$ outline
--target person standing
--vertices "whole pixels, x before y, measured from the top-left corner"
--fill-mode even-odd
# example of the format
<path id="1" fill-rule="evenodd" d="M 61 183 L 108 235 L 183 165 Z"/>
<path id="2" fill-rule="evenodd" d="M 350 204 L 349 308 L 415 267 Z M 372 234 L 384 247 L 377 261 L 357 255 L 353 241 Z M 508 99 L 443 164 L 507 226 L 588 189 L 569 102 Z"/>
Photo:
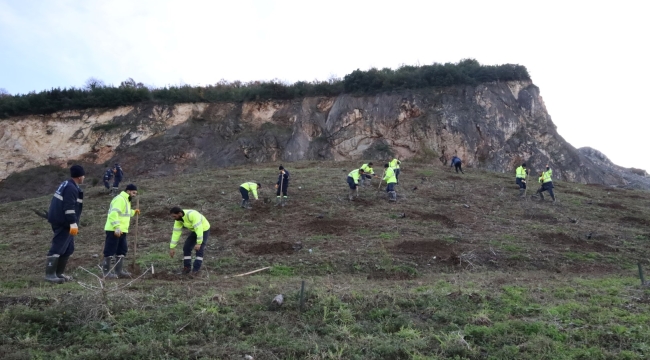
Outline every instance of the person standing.
<path id="1" fill-rule="evenodd" d="M 117 195 L 118 190 L 120 182 L 122 181 L 124 173 L 119 163 L 115 163 L 114 166 L 113 170 L 114 176 L 113 189 L 113 195 Z"/>
<path id="2" fill-rule="evenodd" d="M 400 170 L 400 166 L 401 162 L 397 157 L 395 158 L 389 162 L 389 166 L 394 170 L 395 179 L 396 179 L 395 185 L 397 185 L 399 181 Z"/>
<path id="3" fill-rule="evenodd" d="M 171 216 L 174 220 L 173 234 L 172 235 L 169 254 L 171 258 L 174 258 L 176 246 L 181 236 L 183 227 L 190 229 L 190 233 L 185 242 L 183 248 L 183 267 L 182 274 L 189 274 L 191 270 L 194 275 L 199 272 L 204 258 L 204 252 L 210 232 L 210 225 L 206 218 L 196 210 L 185 210 L 178 207 L 173 207 L 170 211 Z M 192 268 L 192 248 L 195 252 L 195 258 Z"/>
<path id="4" fill-rule="evenodd" d="M 386 181 L 387 185 L 386 191 L 389 197 L 389 201 L 396 201 L 397 195 L 396 196 L 395 186 L 397 183 L 397 178 L 395 170 L 388 164 L 384 164 L 385 172 L 383 180 Z"/>
<path id="5" fill-rule="evenodd" d="M 520 197 L 524 197 L 527 183 L 526 185 L 526 179 L 528 174 L 528 170 L 526 167 L 526 163 L 523 163 L 521 166 L 516 169 L 516 184 L 519 185 L 520 193 L 519 192 Z"/>
<path id="6" fill-rule="evenodd" d="M 137 194 L 137 187 L 133 184 L 128 184 L 125 189 L 111 201 L 104 230 L 106 234 L 105 244 L 103 253 L 104 257 L 102 265 L 103 274 L 105 278 L 117 278 L 130 277 L 131 274 L 124 270 L 123 271 L 124 259 L 128 251 L 127 236 L 129 229 L 131 217 L 140 213 L 140 209 L 132 209 L 132 200 Z M 112 260 L 115 256 L 115 273 L 111 272 Z"/>
<path id="7" fill-rule="evenodd" d="M 72 280 L 72 277 L 65 275 L 64 273 L 69 257 L 74 253 L 74 238 L 78 233 L 78 226 L 83 206 L 83 192 L 78 185 L 83 183 L 85 176 L 85 172 L 82 166 L 78 165 L 73 165 L 70 169 L 70 174 L 71 178 L 61 183 L 55 192 L 51 201 L 47 216 L 48 221 L 51 225 L 54 234 L 52 240 L 50 249 L 47 256 L 45 280 L 54 283 L 61 283 Z"/>
<path id="8" fill-rule="evenodd" d="M 456 156 L 454 156 L 451 160 L 451 166 L 449 167 L 455 167 L 455 168 L 456 173 L 460 172 L 459 171 L 464 174 L 463 170 L 462 169 L 462 162 L 460 158 Z"/>
<path id="9" fill-rule="evenodd" d="M 103 182 L 105 187 L 107 191 L 110 191 L 111 187 L 110 185 L 110 181 L 113 177 L 113 171 L 111 168 L 107 168 L 103 176 Z"/>
<path id="10" fill-rule="evenodd" d="M 280 205 L 284 206 L 286 201 L 288 198 L 287 194 L 289 183 L 290 173 L 280 164 L 279 169 L 278 180 L 276 184 L 277 193 L 276 191 L 277 204 L 275 205 Z M 283 196 L 281 199 L 281 191 Z"/>
<path id="11" fill-rule="evenodd" d="M 249 199 L 249 193 L 252 193 L 256 201 L 258 200 L 258 195 L 257 190 L 261 188 L 261 184 L 254 182 L 247 182 L 240 185 L 240 192 L 242 196 L 242 200 L 241 207 L 243 208 L 250 209 L 251 207 Z"/>
<path id="12" fill-rule="evenodd" d="M 358 197 L 358 195 L 359 179 L 364 176 L 364 172 L 365 173 L 363 169 L 355 169 L 349 173 L 347 178 L 347 182 L 350 188 L 348 197 L 350 201 L 352 201 L 354 197 Z"/>
<path id="13" fill-rule="evenodd" d="M 537 192 L 540 196 L 540 200 L 544 200 L 543 192 L 548 191 L 554 203 L 556 201 L 553 190 L 554 186 L 552 180 L 552 170 L 547 163 L 546 170 L 541 173 L 538 181 L 541 185 Z"/>

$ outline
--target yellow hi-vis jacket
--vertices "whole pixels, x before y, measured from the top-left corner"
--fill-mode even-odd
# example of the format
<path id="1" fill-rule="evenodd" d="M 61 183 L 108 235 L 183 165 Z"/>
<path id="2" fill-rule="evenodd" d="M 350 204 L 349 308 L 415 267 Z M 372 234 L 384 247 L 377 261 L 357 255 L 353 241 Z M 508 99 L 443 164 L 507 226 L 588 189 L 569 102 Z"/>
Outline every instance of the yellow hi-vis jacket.
<path id="1" fill-rule="evenodd" d="M 385 175 L 383 179 L 384 180 L 385 180 L 387 184 L 393 183 L 397 183 L 397 178 L 396 178 L 394 169 L 390 167 L 388 167 L 387 169 L 386 167 Z"/>
<path id="2" fill-rule="evenodd" d="M 196 233 L 198 246 L 203 243 L 203 233 L 210 229 L 210 224 L 204 216 L 197 211 L 193 210 L 187 210 L 183 209 L 184 215 L 181 220 L 175 220 L 170 246 L 170 250 L 176 247 L 181 235 L 183 227 L 187 228 Z"/>
<path id="3" fill-rule="evenodd" d="M 400 167 L 401 162 L 397 159 L 393 159 L 393 160 L 389 162 L 389 167 L 393 168 L 394 169 L 399 169 Z"/>
<path id="4" fill-rule="evenodd" d="M 527 169 L 522 166 L 521 166 L 516 169 L 516 178 L 520 178 L 525 179 L 528 171 L 527 170 Z"/>
<path id="5" fill-rule="evenodd" d="M 539 183 L 543 183 L 552 182 L 552 169 L 548 169 L 550 170 L 543 172 L 541 177 L 539 177 Z"/>
<path id="6" fill-rule="evenodd" d="M 361 169 L 356 169 L 352 171 L 347 175 L 353 179 L 355 184 L 358 184 L 359 178 L 360 180 L 361 175 L 359 171 Z"/>
<path id="7" fill-rule="evenodd" d="M 254 197 L 257 201 L 258 197 L 257 190 L 258 186 L 257 183 L 251 182 L 246 182 L 240 186 L 247 190 L 248 192 L 253 194 Z"/>
<path id="8" fill-rule="evenodd" d="M 128 199 L 129 195 L 123 190 L 119 195 L 115 196 L 111 202 L 104 231 L 114 231 L 118 229 L 123 233 L 128 233 L 130 222 L 130 218 L 135 214 L 135 210 L 131 210 L 131 204 Z"/>
<path id="9" fill-rule="evenodd" d="M 371 167 L 367 164 L 363 164 L 360 169 L 364 170 L 365 174 L 373 175 L 374 173 L 374 171 L 372 167 Z"/>

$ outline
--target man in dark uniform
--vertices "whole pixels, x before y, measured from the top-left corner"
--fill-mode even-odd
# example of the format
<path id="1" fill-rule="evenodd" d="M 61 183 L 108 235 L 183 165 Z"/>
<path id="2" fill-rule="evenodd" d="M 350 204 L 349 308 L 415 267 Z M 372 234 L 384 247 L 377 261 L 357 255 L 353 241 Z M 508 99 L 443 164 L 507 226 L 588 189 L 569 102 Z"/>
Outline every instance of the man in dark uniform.
<path id="1" fill-rule="evenodd" d="M 276 188 L 277 190 L 276 195 L 277 201 L 276 205 L 284 206 L 288 198 L 287 193 L 289 182 L 290 173 L 280 164 L 279 171 L 278 180 L 276 184 Z M 281 199 L 281 195 L 283 196 Z"/>
<path id="2" fill-rule="evenodd" d="M 52 198 L 48 213 L 48 221 L 51 225 L 54 233 L 51 246 L 47 256 L 46 271 L 45 280 L 54 283 L 62 283 L 73 279 L 69 276 L 63 275 L 68 261 L 74 250 L 74 238 L 78 233 L 78 225 L 82 210 L 83 204 L 83 193 L 78 185 L 83 183 L 85 176 L 85 170 L 79 165 L 74 165 L 70 168 L 71 178 L 60 184 Z"/>

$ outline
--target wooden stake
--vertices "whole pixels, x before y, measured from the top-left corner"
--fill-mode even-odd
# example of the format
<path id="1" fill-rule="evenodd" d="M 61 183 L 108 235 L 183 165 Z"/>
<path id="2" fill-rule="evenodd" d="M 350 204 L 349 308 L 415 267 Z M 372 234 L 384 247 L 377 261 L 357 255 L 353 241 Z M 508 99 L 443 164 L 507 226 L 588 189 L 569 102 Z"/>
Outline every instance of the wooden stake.
<path id="1" fill-rule="evenodd" d="M 138 232 L 139 214 L 136 214 L 135 228 L 135 232 L 134 251 L 134 258 L 133 262 L 134 266 L 135 266 L 137 258 L 137 248 Z M 136 196 L 136 209 L 139 209 L 139 197 Z"/>
<path id="2" fill-rule="evenodd" d="M 272 268 L 270 267 L 266 267 L 259 269 L 245 273 L 232 276 L 229 277 L 239 277 L 248 275 L 259 272 L 265 270 Z M 228 276 L 225 277 L 228 278 Z"/>

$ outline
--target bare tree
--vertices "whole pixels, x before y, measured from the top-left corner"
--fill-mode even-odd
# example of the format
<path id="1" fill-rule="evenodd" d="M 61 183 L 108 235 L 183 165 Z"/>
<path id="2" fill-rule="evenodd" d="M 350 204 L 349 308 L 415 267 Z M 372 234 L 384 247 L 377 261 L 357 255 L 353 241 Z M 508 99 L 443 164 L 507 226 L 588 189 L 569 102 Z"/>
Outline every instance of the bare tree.
<path id="1" fill-rule="evenodd" d="M 104 81 L 93 77 L 89 77 L 86 81 L 84 85 L 84 89 L 90 91 L 99 88 L 105 87 L 105 85 Z"/>
<path id="2" fill-rule="evenodd" d="M 0 98 L 11 96 L 11 94 L 4 88 L 0 88 Z"/>

